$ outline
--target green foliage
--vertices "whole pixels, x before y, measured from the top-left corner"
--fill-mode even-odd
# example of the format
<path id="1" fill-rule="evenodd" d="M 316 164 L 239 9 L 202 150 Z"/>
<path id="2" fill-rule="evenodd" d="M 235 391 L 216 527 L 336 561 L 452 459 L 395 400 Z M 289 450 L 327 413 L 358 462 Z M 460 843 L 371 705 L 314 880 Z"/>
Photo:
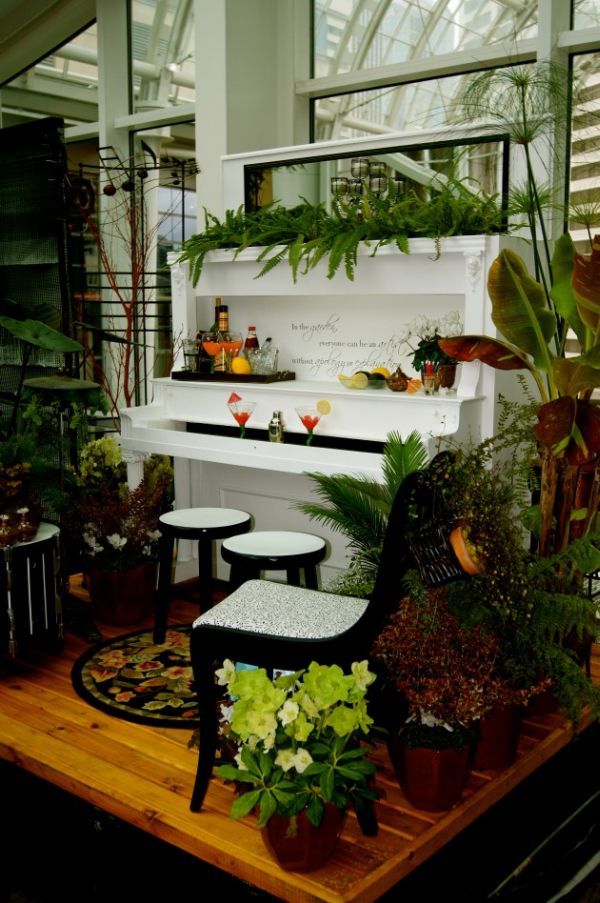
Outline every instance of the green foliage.
<path id="1" fill-rule="evenodd" d="M 496 232 L 503 227 L 503 213 L 496 196 L 489 196 L 471 190 L 458 180 L 447 179 L 443 184 L 432 184 L 427 203 L 414 191 L 397 200 L 378 197 L 368 191 L 360 203 L 342 206 L 335 203 L 329 213 L 323 204 L 314 205 L 306 201 L 290 210 L 272 203 L 254 212 L 246 212 L 241 208 L 226 211 L 223 221 L 205 210 L 205 229 L 184 242 L 180 261 L 189 261 L 191 283 L 196 284 L 201 275 L 206 253 L 221 248 L 235 248 L 235 256 L 248 247 L 262 247 L 258 260 L 264 264 L 258 276 L 263 276 L 286 258 L 291 267 L 294 280 L 315 266 L 325 256 L 328 261 L 327 276 L 331 279 L 342 266 L 350 281 L 354 278 L 358 249 L 361 242 L 373 246 L 373 255 L 382 245 L 393 244 L 402 252 L 408 253 L 408 237 L 428 237 L 437 240 L 445 236 Z"/>
<path id="2" fill-rule="evenodd" d="M 354 576 L 366 586 L 371 585 L 377 570 L 388 518 L 391 506 L 399 487 L 407 475 L 415 470 L 424 468 L 428 461 L 428 453 L 420 434 L 414 431 L 404 441 L 398 432 L 390 433 L 384 446 L 382 464 L 383 484 L 372 478 L 349 475 L 328 475 L 316 473 L 307 474 L 316 484 L 316 492 L 325 504 L 307 502 L 299 503 L 295 506 L 313 519 L 348 537 L 348 547 L 352 555 Z"/>
<path id="3" fill-rule="evenodd" d="M 305 809 L 309 819 L 316 827 L 321 823 L 327 802 L 345 810 L 351 800 L 358 809 L 379 797 L 368 785 L 376 767 L 366 756 L 368 749 L 360 743 L 369 733 L 373 721 L 367 713 L 366 691 L 376 676 L 368 671 L 367 662 L 353 663 L 350 674 L 345 675 L 337 665 L 322 666 L 313 661 L 307 670 L 270 679 L 264 669 L 236 671 L 228 659 L 217 673 L 219 683 L 226 686 L 233 703 L 229 716 L 227 739 L 237 747 L 236 764 L 221 765 L 216 773 L 228 780 L 252 785 L 250 789 L 236 798 L 229 814 L 239 819 L 258 807 L 260 828 L 274 815 L 293 816 Z"/>

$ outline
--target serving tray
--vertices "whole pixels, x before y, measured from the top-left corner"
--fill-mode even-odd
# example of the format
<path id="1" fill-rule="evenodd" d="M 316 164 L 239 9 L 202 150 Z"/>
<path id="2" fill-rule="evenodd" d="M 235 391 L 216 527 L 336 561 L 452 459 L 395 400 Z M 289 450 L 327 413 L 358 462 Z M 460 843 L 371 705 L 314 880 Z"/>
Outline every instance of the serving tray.
<path id="1" fill-rule="evenodd" d="M 275 382 L 295 380 L 295 372 L 286 370 L 277 372 L 270 374 L 238 374 L 219 372 L 208 374 L 195 371 L 182 370 L 178 371 L 172 371 L 171 378 L 175 380 L 188 381 L 216 382 L 259 383 L 271 383 Z"/>

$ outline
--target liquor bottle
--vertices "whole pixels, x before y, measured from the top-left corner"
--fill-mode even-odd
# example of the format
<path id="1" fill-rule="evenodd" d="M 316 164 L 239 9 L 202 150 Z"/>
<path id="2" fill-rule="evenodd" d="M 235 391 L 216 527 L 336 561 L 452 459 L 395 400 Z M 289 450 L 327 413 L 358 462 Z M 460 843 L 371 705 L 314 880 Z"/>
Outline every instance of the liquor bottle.
<path id="1" fill-rule="evenodd" d="M 284 425 L 281 418 L 282 411 L 274 411 L 268 426 L 268 437 L 270 442 L 284 443 Z"/>
<path id="2" fill-rule="evenodd" d="M 229 323 L 228 306 L 221 304 L 219 308 L 218 319 L 218 331 L 222 333 L 229 331 Z"/>
<path id="3" fill-rule="evenodd" d="M 210 329 L 211 332 L 217 332 L 219 329 L 219 317 L 221 305 L 221 301 L 222 301 L 221 297 L 215 297 L 215 312 L 214 321 Z"/>
<path id="4" fill-rule="evenodd" d="M 244 351 L 253 350 L 258 350 L 260 347 L 259 341 L 256 334 L 256 327 L 252 325 L 248 326 L 248 330 L 243 349 Z"/>

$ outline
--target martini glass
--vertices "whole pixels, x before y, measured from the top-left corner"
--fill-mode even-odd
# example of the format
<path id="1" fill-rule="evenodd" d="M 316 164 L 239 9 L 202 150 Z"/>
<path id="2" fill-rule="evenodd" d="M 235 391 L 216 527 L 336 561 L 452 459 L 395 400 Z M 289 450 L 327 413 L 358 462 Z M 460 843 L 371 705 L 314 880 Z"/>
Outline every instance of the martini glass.
<path id="1" fill-rule="evenodd" d="M 228 407 L 232 415 L 240 427 L 240 438 L 245 438 L 246 425 L 256 406 L 256 403 L 250 402 L 239 401 L 228 403 Z"/>
<path id="2" fill-rule="evenodd" d="M 297 407 L 296 410 L 301 422 L 307 431 L 308 435 L 305 445 L 311 445 L 312 443 L 314 430 L 322 417 L 315 407 Z"/>
<path id="3" fill-rule="evenodd" d="M 237 332 L 228 332 L 221 332 L 221 346 L 225 353 L 226 364 L 228 372 L 231 372 L 231 365 L 234 358 L 239 352 L 243 343 L 243 337 L 241 333 Z"/>

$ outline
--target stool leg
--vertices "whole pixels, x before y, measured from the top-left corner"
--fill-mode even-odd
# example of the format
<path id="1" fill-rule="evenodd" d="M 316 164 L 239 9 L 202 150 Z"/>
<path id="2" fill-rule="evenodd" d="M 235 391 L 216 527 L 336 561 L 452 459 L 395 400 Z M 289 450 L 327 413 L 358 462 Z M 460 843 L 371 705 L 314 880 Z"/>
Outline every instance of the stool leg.
<path id="1" fill-rule="evenodd" d="M 316 566 L 312 564 L 304 567 L 305 580 L 305 584 L 306 588 L 318 590 L 318 584 Z"/>
<path id="2" fill-rule="evenodd" d="M 300 586 L 300 573 L 299 568 L 287 568 L 287 581 L 289 585 Z"/>
<path id="3" fill-rule="evenodd" d="M 173 559 L 174 537 L 169 535 L 163 535 L 160 540 L 159 553 L 159 573 L 157 589 L 155 597 L 155 618 L 153 638 L 155 643 L 162 643 L 165 639 L 169 605 L 170 601 L 171 573 Z"/>
<path id="4" fill-rule="evenodd" d="M 212 606 L 213 579 L 212 576 L 212 539 L 203 537 L 198 540 L 198 561 L 199 583 L 199 592 L 200 612 L 205 611 Z"/>

